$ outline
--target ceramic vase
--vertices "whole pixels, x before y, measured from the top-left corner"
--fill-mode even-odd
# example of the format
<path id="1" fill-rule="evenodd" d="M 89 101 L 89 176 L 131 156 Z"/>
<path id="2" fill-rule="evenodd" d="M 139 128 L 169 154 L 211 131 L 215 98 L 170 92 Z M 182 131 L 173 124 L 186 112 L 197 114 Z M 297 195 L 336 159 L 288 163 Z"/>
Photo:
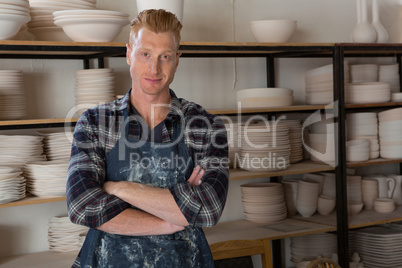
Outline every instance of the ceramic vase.
<path id="1" fill-rule="evenodd" d="M 376 42 L 379 43 L 386 43 L 388 40 L 388 33 L 387 31 L 380 22 L 379 17 L 379 9 L 378 0 L 372 0 L 372 25 L 374 28 L 376 32 L 377 36 Z"/>
<path id="2" fill-rule="evenodd" d="M 377 36 L 377 35 L 376 31 L 372 25 L 368 20 L 367 15 L 367 0 L 356 0 L 357 14 L 358 18 L 357 21 L 358 21 L 352 33 L 352 42 L 357 43 L 372 43 L 376 42 Z"/>
<path id="3" fill-rule="evenodd" d="M 171 12 L 175 14 L 179 20 L 183 23 L 183 12 L 184 0 L 136 0 L 138 13 L 144 10 L 149 9 L 164 9 Z"/>

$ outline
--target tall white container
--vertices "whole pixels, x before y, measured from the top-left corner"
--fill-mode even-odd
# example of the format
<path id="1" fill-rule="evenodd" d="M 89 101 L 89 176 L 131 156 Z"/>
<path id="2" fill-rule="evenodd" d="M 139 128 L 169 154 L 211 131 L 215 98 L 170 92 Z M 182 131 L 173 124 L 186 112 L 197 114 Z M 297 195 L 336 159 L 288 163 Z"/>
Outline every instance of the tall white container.
<path id="1" fill-rule="evenodd" d="M 183 22 L 183 12 L 184 0 L 136 0 L 138 13 L 144 10 L 149 9 L 164 9 L 171 12 L 175 14 L 180 21 Z"/>

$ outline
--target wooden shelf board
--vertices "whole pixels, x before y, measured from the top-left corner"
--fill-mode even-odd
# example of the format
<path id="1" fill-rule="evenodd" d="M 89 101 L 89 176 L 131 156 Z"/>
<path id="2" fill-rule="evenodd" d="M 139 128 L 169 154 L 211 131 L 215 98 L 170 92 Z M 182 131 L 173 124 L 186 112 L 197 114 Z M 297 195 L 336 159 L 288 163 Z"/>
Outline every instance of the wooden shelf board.
<path id="1" fill-rule="evenodd" d="M 57 118 L 55 119 L 36 119 L 16 120 L 12 120 L 0 121 L 0 126 L 8 126 L 27 125 L 32 125 L 49 124 L 68 123 L 73 122 L 73 123 L 77 122 L 78 118 L 72 118 L 69 120 L 67 120 L 63 118 Z"/>
<path id="2" fill-rule="evenodd" d="M 359 167 L 376 165 L 389 164 L 397 163 L 401 163 L 402 161 L 402 159 L 389 159 L 379 158 L 377 159 L 372 159 L 367 161 L 361 162 L 349 162 L 347 163 L 347 167 Z"/>
<path id="3" fill-rule="evenodd" d="M 66 197 L 65 196 L 61 197 L 41 197 L 31 196 L 27 196 L 26 198 L 16 201 L 8 203 L 2 204 L 0 204 L 0 208 L 11 207 L 29 205 L 38 204 L 56 202 L 61 201 L 65 201 L 66 199 Z"/>
<path id="4" fill-rule="evenodd" d="M 359 214 L 355 215 L 348 215 L 348 223 L 349 229 L 365 227 L 375 225 L 389 223 L 391 222 L 402 221 L 402 206 L 397 206 L 396 210 L 391 213 L 380 213 L 373 210 L 369 210 L 363 209 Z M 324 216 L 317 213 L 310 217 L 303 217 L 299 215 L 292 217 L 293 219 L 306 221 L 321 224 L 333 225 L 336 226 L 336 212 L 334 212 L 329 215 Z"/>
<path id="5" fill-rule="evenodd" d="M 245 170 L 239 169 L 230 169 L 230 180 L 238 180 L 255 178 L 274 177 L 290 175 L 308 173 L 331 171 L 335 169 L 334 167 L 325 164 L 308 161 L 302 161 L 302 162 L 291 164 L 286 170 L 274 172 L 253 172 Z"/>
<path id="6" fill-rule="evenodd" d="M 21 267 L 45 267 L 60 268 L 71 267 L 75 259 L 78 254 L 78 251 L 64 252 L 63 253 L 50 251 L 46 251 L 44 252 L 40 252 L 13 256 L 2 258 L 0 258 L 0 268 Z"/>
<path id="7" fill-rule="evenodd" d="M 274 240 L 297 236 L 312 234 L 317 233 L 322 233 L 336 230 L 336 227 L 332 225 L 323 224 L 297 220 L 289 218 L 276 222 L 268 224 L 260 224 L 245 220 L 241 220 L 219 223 L 216 226 L 204 229 L 209 245 L 226 241 L 237 240 L 256 240 L 263 239 Z"/>
<path id="8" fill-rule="evenodd" d="M 375 103 L 357 104 L 345 104 L 345 108 L 349 109 L 366 108 L 375 108 L 384 107 L 397 106 L 402 104 L 398 102 L 387 102 L 385 103 Z"/>
<path id="9" fill-rule="evenodd" d="M 327 105 L 295 105 L 291 106 L 276 107 L 268 108 L 259 108 L 235 109 L 237 108 L 229 109 L 212 109 L 207 111 L 213 114 L 244 114 L 259 113 L 280 112 L 285 112 L 290 111 L 288 112 L 297 111 L 306 111 L 319 110 L 329 108 L 325 106 Z"/>

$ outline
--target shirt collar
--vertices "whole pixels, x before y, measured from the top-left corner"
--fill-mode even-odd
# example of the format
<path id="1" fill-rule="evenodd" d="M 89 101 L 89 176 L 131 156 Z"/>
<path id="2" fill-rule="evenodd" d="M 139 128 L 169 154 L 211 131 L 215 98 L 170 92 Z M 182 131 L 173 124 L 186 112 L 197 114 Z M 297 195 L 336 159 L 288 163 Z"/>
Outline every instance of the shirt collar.
<path id="1" fill-rule="evenodd" d="M 167 116 L 167 119 L 173 122 L 180 120 L 180 119 L 183 115 L 183 106 L 179 99 L 177 97 L 173 90 L 169 89 L 172 99 L 172 104 L 170 108 L 169 112 Z M 130 114 L 130 96 L 132 88 L 126 94 L 120 101 L 116 106 L 116 110 L 118 110 L 122 111 L 126 108 L 128 110 L 128 114 Z"/>

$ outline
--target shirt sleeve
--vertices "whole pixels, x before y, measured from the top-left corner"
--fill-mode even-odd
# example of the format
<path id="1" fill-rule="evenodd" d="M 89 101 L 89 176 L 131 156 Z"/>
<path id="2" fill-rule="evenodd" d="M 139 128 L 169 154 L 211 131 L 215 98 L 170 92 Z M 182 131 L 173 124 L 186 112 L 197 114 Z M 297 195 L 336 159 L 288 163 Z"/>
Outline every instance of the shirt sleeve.
<path id="1" fill-rule="evenodd" d="M 80 118 L 76 125 L 73 137 L 72 149 L 68 171 L 66 194 L 68 211 L 70 219 L 73 223 L 95 228 L 108 221 L 130 206 L 129 204 L 118 198 L 103 191 L 102 186 L 105 180 L 105 167 L 106 163 L 105 156 L 105 150 L 98 138 L 97 128 L 95 124 L 96 120 L 90 116 L 86 111 Z M 92 118 L 92 123 L 89 119 Z"/>
<path id="2" fill-rule="evenodd" d="M 226 201 L 228 189 L 229 176 L 228 161 L 228 147 L 226 130 L 222 121 L 219 117 L 214 117 L 212 124 L 205 124 L 201 129 L 199 126 L 195 128 L 191 127 L 190 144 L 190 149 L 193 153 L 193 158 L 195 161 L 195 165 L 200 165 L 205 169 L 205 173 L 202 179 L 202 184 L 198 186 L 192 186 L 187 182 L 178 184 L 170 189 L 170 191 L 183 214 L 191 226 L 202 227 L 211 227 L 217 223 L 223 211 Z"/>

